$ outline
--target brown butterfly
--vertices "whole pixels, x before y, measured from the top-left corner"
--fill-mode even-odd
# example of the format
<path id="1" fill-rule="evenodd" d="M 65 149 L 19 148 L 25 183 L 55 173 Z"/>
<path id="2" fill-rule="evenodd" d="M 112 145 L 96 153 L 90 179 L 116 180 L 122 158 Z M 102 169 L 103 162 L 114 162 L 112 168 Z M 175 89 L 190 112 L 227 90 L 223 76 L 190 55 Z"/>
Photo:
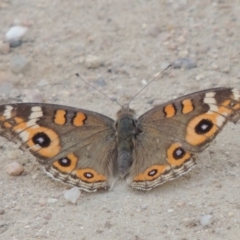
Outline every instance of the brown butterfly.
<path id="1" fill-rule="evenodd" d="M 214 88 L 190 94 L 157 106 L 136 119 L 134 110 L 127 106 L 119 109 L 116 122 L 108 117 L 98 113 L 82 109 L 59 105 L 35 103 L 25 103 L 0 105 L 0 135 L 14 142 L 20 142 L 20 148 L 29 150 L 44 167 L 47 174 L 56 179 L 89 192 L 95 191 L 100 188 L 111 188 L 118 177 L 126 178 L 128 184 L 135 189 L 149 190 L 165 182 L 186 173 L 195 165 L 194 154 L 203 151 L 221 130 L 228 121 L 237 122 L 240 117 L 240 95 L 238 90 L 229 88 Z"/>

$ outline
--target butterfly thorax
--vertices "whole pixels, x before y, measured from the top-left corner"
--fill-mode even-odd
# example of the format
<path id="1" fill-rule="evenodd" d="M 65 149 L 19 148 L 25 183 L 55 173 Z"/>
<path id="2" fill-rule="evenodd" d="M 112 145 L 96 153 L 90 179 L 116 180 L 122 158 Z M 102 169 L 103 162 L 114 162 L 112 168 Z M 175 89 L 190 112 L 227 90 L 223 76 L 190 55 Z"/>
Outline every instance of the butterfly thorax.
<path id="1" fill-rule="evenodd" d="M 135 111 L 131 109 L 128 107 L 124 107 L 117 113 L 116 130 L 118 145 L 118 161 L 117 159 L 118 165 L 119 173 L 122 178 L 126 177 L 128 173 L 133 161 L 132 154 L 134 146 L 134 139 L 136 136 L 140 131 L 137 126 L 135 116 Z"/>

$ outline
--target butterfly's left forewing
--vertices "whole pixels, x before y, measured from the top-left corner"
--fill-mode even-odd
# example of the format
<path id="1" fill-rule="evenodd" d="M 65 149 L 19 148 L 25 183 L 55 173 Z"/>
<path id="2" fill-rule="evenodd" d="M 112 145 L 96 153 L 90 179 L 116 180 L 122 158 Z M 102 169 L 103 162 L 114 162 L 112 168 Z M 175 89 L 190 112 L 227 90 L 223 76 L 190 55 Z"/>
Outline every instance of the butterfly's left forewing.
<path id="1" fill-rule="evenodd" d="M 169 180 L 171 180 L 189 171 L 195 164 L 194 154 L 205 149 L 221 130 L 228 121 L 237 122 L 240 117 L 240 98 L 239 91 L 235 89 L 223 88 L 215 88 L 187 95 L 156 107 L 141 116 L 138 120 L 138 125 L 142 132 L 138 137 L 137 135 L 134 143 L 135 147 L 133 153 L 133 163 L 130 170 L 130 174 L 128 178 L 128 182 L 132 187 L 144 190 L 148 190 Z"/>
<path id="2" fill-rule="evenodd" d="M 18 104 L 0 105 L 0 135 L 14 142 L 18 142 L 23 150 L 27 149 L 36 157 L 39 162 L 43 164 L 47 173 L 54 178 L 75 186 L 87 191 L 94 191 L 99 188 L 111 186 L 114 178 L 116 177 L 116 167 L 113 160 L 116 158 L 116 148 L 115 131 L 113 127 L 113 120 L 103 115 L 89 111 L 65 106 L 49 104 L 22 103 Z"/>

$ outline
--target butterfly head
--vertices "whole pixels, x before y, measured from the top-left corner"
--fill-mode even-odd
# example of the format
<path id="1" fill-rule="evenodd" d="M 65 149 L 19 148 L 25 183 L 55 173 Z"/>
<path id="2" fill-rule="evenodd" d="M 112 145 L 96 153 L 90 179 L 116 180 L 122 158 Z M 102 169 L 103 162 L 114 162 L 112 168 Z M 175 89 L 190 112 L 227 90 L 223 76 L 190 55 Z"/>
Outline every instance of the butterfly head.
<path id="1" fill-rule="evenodd" d="M 136 113 L 135 110 L 131 109 L 128 104 L 124 105 L 123 105 L 119 111 L 117 113 L 117 119 L 120 119 L 124 117 L 129 117 L 133 119 L 137 118 L 136 117 Z"/>

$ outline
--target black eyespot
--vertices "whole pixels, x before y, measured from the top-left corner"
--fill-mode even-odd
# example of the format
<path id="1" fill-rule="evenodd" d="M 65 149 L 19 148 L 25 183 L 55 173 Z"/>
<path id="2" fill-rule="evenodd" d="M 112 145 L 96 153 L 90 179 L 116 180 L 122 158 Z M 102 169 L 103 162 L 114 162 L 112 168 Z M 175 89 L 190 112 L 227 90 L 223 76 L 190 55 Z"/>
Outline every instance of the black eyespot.
<path id="1" fill-rule="evenodd" d="M 91 173 L 87 172 L 83 174 L 85 175 L 84 176 L 89 179 L 94 177 L 95 176 Z"/>
<path id="2" fill-rule="evenodd" d="M 43 132 L 39 132 L 37 133 L 33 136 L 32 140 L 34 144 L 38 144 L 41 147 L 45 148 L 49 146 L 51 142 L 50 137 L 49 139 L 48 135 Z"/>
<path id="3" fill-rule="evenodd" d="M 213 124 L 210 120 L 204 119 L 203 119 L 196 125 L 195 130 L 195 132 L 198 134 L 204 134 L 208 132 L 212 129 L 213 125 Z"/>
<path id="4" fill-rule="evenodd" d="M 71 164 L 71 160 L 67 157 L 63 157 L 65 158 L 60 158 L 58 161 L 61 166 L 66 167 L 70 166 Z"/>
<path id="5" fill-rule="evenodd" d="M 152 176 L 151 177 L 155 176 L 158 172 L 158 170 L 156 169 L 151 170 L 149 173 L 148 171 L 148 176 Z"/>
<path id="6" fill-rule="evenodd" d="M 176 148 L 173 152 L 173 158 L 177 160 L 182 158 L 186 153 L 184 149 L 180 147 Z"/>

